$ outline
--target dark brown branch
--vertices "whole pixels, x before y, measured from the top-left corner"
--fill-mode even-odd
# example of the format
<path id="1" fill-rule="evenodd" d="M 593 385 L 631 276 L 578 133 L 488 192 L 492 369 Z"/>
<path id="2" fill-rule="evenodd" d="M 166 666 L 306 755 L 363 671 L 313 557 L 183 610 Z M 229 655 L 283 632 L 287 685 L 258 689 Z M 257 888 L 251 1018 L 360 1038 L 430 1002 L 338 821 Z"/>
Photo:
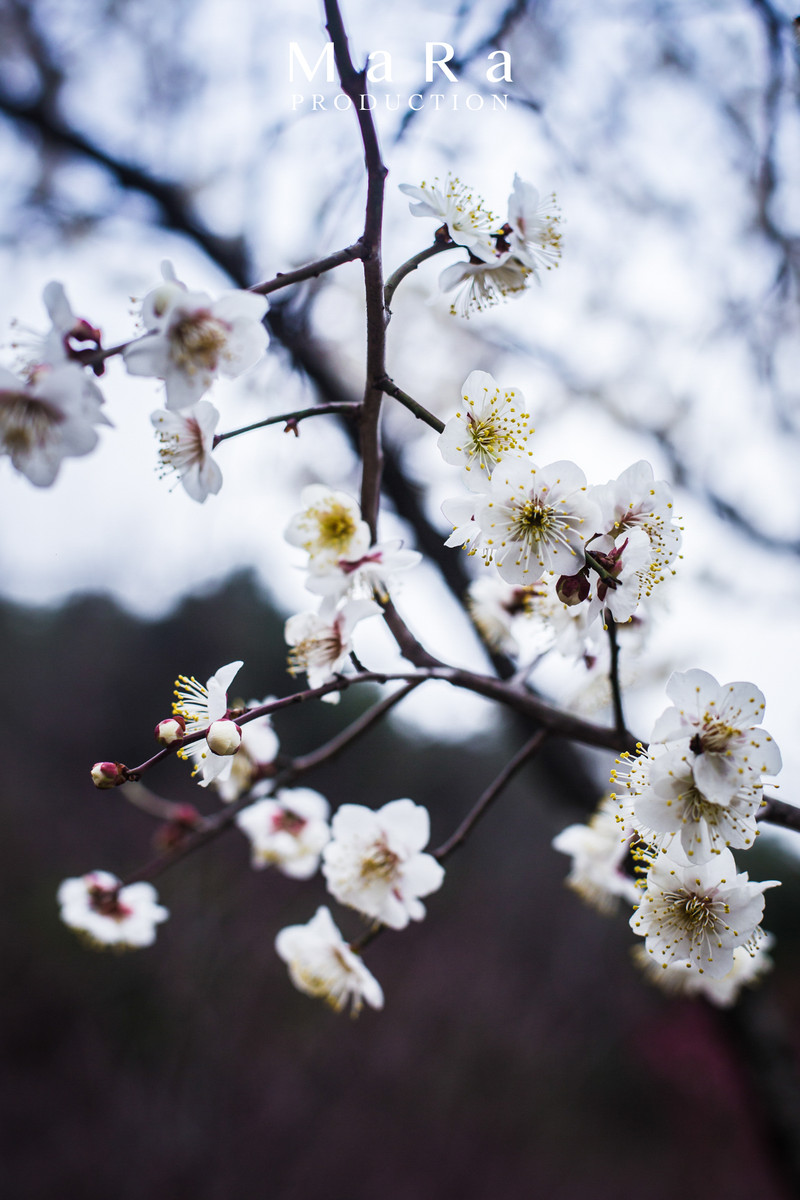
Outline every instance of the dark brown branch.
<path id="1" fill-rule="evenodd" d="M 367 93 L 366 70 L 356 71 L 351 60 L 347 38 L 337 0 L 325 0 L 326 25 L 334 50 L 334 56 L 343 92 L 350 98 L 356 113 L 362 138 L 367 179 L 367 197 L 363 239 L 367 335 L 366 381 L 360 429 L 362 468 L 361 507 L 362 515 L 376 540 L 383 460 L 380 427 L 382 392 L 378 383 L 386 374 L 384 289 L 381 256 L 384 186 L 387 170 L 382 160 L 375 123 L 371 111 L 362 105 L 360 98 Z"/>

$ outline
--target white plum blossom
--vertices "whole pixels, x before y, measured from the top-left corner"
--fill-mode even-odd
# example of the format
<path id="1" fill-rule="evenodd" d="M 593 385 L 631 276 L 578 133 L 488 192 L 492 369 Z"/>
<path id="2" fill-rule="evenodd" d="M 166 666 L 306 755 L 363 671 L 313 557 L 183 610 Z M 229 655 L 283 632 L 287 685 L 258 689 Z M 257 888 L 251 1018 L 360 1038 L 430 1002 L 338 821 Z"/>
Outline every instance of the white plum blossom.
<path id="1" fill-rule="evenodd" d="M 92 944 L 99 947 L 139 948 L 149 946 L 155 941 L 155 926 L 168 918 L 168 911 L 157 903 L 156 889 L 147 882 L 136 883 L 123 887 L 120 880 L 111 873 L 97 870 L 81 877 L 64 880 L 59 887 L 57 896 L 61 909 L 61 919 L 69 927 L 86 935 Z"/>
<path id="2" fill-rule="evenodd" d="M 555 849 L 572 857 L 572 866 L 565 882 L 588 903 L 603 913 L 612 912 L 620 899 L 632 905 L 638 902 L 640 890 L 631 874 L 626 874 L 622 868 L 628 856 L 633 830 L 621 824 L 616 813 L 616 805 L 611 797 L 606 797 L 586 824 L 571 825 L 557 835 L 552 844 Z"/>
<path id="3" fill-rule="evenodd" d="M 376 812 L 360 805 L 345 804 L 338 809 L 332 821 L 332 839 L 323 852 L 323 871 L 330 892 L 339 902 L 348 905 L 394 929 L 404 929 L 410 920 L 422 920 L 426 909 L 419 898 L 438 890 L 444 878 L 444 870 L 432 855 L 422 852 L 431 836 L 428 811 L 407 798 L 388 803 Z"/>
<path id="4" fill-rule="evenodd" d="M 511 457 L 530 454 L 526 444 L 534 431 L 522 394 L 515 389 L 501 389 L 489 373 L 474 370 L 467 378 L 462 388 L 462 407 L 447 423 L 438 440 L 439 449 L 446 463 L 463 467 L 465 481 L 471 490 L 481 490 L 497 464 Z"/>
<path id="5" fill-rule="evenodd" d="M 634 961 L 640 966 L 648 980 L 666 991 L 689 996 L 701 995 L 717 1007 L 728 1008 L 735 1003 L 743 987 L 751 986 L 772 969 L 773 964 L 768 952 L 773 943 L 772 935 L 760 929 L 747 946 L 736 946 L 733 952 L 733 967 L 723 976 L 716 978 L 706 973 L 687 971 L 684 964 L 674 963 L 665 967 L 654 960 L 642 945 L 637 945 L 633 951 Z"/>
<path id="6" fill-rule="evenodd" d="M 341 559 L 356 561 L 368 553 L 371 541 L 369 526 L 362 518 L 359 505 L 351 496 L 322 485 L 315 484 L 305 487 L 301 495 L 302 510 L 292 517 L 283 535 L 289 543 L 308 551 L 311 566 L 335 563 Z"/>
<path id="7" fill-rule="evenodd" d="M 515 174 L 512 193 L 509 197 L 506 240 L 514 257 L 525 267 L 536 275 L 540 267 L 550 270 L 558 264 L 561 254 L 561 233 L 559 228 L 561 218 L 554 194 L 542 199 L 537 189 Z"/>
<path id="8" fill-rule="evenodd" d="M 162 476 L 174 471 L 190 498 L 202 504 L 210 494 L 217 494 L 222 486 L 222 472 L 212 455 L 214 435 L 219 419 L 219 412 L 209 401 L 201 400 L 194 405 L 179 412 L 160 410 L 153 412 L 150 419 L 160 439 L 159 456 Z"/>
<path id="9" fill-rule="evenodd" d="M 592 495 L 601 512 L 601 531 L 618 544 L 623 541 L 627 532 L 642 529 L 649 539 L 651 556 L 647 577 L 643 577 L 643 591 L 649 595 L 653 588 L 670 574 L 674 574 L 670 566 L 678 555 L 682 538 L 681 529 L 675 522 L 672 493 L 668 483 L 654 480 L 652 465 L 642 460 L 631 465 L 617 479 L 593 488 Z"/>
<path id="10" fill-rule="evenodd" d="M 697 863 L 705 862 L 727 848 L 749 849 L 758 834 L 756 815 L 762 803 L 761 788 L 751 781 L 743 783 L 740 790 L 722 804 L 712 800 L 699 788 L 695 772 L 699 757 L 691 753 L 688 741 L 671 744 L 660 753 L 661 747 L 655 745 L 643 773 L 642 785 L 634 794 L 632 800 L 634 820 L 643 837 L 661 844 L 665 836 L 676 834 L 687 857 Z"/>
<path id="11" fill-rule="evenodd" d="M 734 949 L 745 946 L 755 938 L 756 946 L 762 935 L 760 925 L 764 904 L 763 892 L 766 888 L 779 885 L 778 881 L 751 882 L 746 872 L 738 873 L 732 853 L 725 849 L 707 863 L 692 863 L 673 841 L 668 847 L 656 852 L 647 874 L 645 889 L 630 922 L 633 932 L 644 938 L 647 953 L 663 967 L 678 962 L 688 971 L 706 973 L 713 978 L 723 978 L 734 966 Z"/>
<path id="12" fill-rule="evenodd" d="M 423 181 L 419 187 L 407 184 L 399 185 L 401 191 L 411 199 L 410 212 L 416 217 L 432 217 L 440 224 L 446 225 L 450 238 L 457 244 L 468 248 L 489 245 L 490 232 L 496 218 L 485 209 L 483 199 L 475 197 L 466 185 L 448 173 L 442 183 L 437 177 L 430 183 Z"/>
<path id="13" fill-rule="evenodd" d="M 400 540 L 391 542 L 371 545 L 365 554 L 356 559 L 343 558 L 332 561 L 324 559 L 311 560 L 306 586 L 312 593 L 326 597 L 330 601 L 337 601 L 347 597 L 375 597 L 384 602 L 388 599 L 397 575 L 416 567 L 423 557 L 416 551 L 404 549 Z"/>
<path id="14" fill-rule="evenodd" d="M 299 613 L 289 618 L 285 625 L 285 640 L 290 647 L 288 671 L 294 676 L 305 671 L 310 688 L 320 687 L 340 673 L 353 649 L 352 634 L 357 623 L 370 616 L 380 614 L 381 607 L 372 600 L 352 600 L 347 602 L 329 618 L 319 613 Z"/>
<path id="15" fill-rule="evenodd" d="M 0 368 L 0 455 L 8 454 L 14 467 L 36 486 L 48 487 L 56 480 L 63 458 L 84 456 L 93 450 L 99 440 L 95 425 L 110 424 L 101 411 L 102 395 L 77 364 L 65 362 L 57 366 L 43 365 L 35 367 L 25 382 L 4 368 Z"/>
<path id="16" fill-rule="evenodd" d="M 765 707 L 764 695 L 750 682 L 733 682 L 723 685 L 707 672 L 694 668 L 684 673 L 674 672 L 665 689 L 674 707 L 667 709 L 655 723 L 651 741 L 665 743 L 690 738 L 689 746 L 696 757 L 693 768 L 697 786 L 710 801 L 724 804 L 744 786 L 757 782 L 760 776 L 777 774 L 781 768 L 781 753 L 769 732 L 759 727 Z"/>
<path id="17" fill-rule="evenodd" d="M 588 495 L 585 476 L 573 462 L 559 461 L 541 468 L 524 462 L 502 463 L 493 473 L 486 499 L 476 514 L 476 519 L 488 548 L 502 578 L 511 583 L 533 584 L 546 572 L 573 575 L 585 564 L 584 544 L 597 530 L 598 510 Z"/>
<path id="18" fill-rule="evenodd" d="M 381 986 L 359 957 L 343 939 L 326 906 L 321 906 L 313 918 L 305 925 L 290 926 L 279 931 L 275 941 L 276 952 L 287 963 L 291 980 L 299 990 L 310 996 L 323 999 L 338 1013 L 351 1004 L 351 1014 L 356 1017 L 365 1003 L 376 1009 L 382 1009 L 384 1001 Z"/>
<path id="19" fill-rule="evenodd" d="M 227 690 L 243 664 L 241 660 L 220 668 L 203 686 L 193 677 L 179 676 L 175 683 L 173 713 L 185 720 L 185 732 L 187 736 L 202 730 L 207 731 L 212 724 L 226 717 L 228 711 Z M 213 752 L 204 737 L 178 750 L 178 757 L 195 761 L 192 774 L 201 773 L 202 777 L 198 782 L 203 787 L 229 776 L 232 770 L 233 756 L 230 752 L 221 755 Z"/>
<path id="20" fill-rule="evenodd" d="M 213 301 L 206 292 L 191 292 L 176 278 L 171 263 L 162 264 L 163 282 L 146 296 L 142 304 L 142 321 L 148 333 L 126 347 L 123 354 L 128 373 L 164 379 L 168 410 L 179 411 L 196 403 L 209 388 L 218 374 L 233 379 L 256 363 L 267 347 L 268 337 L 262 321 L 268 306 L 264 297 L 245 291 L 229 291 Z"/>
<path id="21" fill-rule="evenodd" d="M 442 292 L 459 289 L 450 309 L 451 314 L 467 318 L 472 311 L 482 311 L 496 305 L 508 296 L 524 290 L 527 286 L 531 272 L 509 253 L 497 255 L 489 252 L 485 258 L 474 254 L 469 260 L 452 264 L 441 273 L 438 283 Z"/>
<path id="22" fill-rule="evenodd" d="M 321 853 L 331 836 L 328 819 L 330 809 L 326 798 L 311 788 L 279 789 L 274 796 L 261 799 L 241 811 L 236 817 L 236 823 L 251 842 L 252 864 L 256 869 L 274 865 L 286 876 L 301 879 L 310 878 L 318 869 Z"/>

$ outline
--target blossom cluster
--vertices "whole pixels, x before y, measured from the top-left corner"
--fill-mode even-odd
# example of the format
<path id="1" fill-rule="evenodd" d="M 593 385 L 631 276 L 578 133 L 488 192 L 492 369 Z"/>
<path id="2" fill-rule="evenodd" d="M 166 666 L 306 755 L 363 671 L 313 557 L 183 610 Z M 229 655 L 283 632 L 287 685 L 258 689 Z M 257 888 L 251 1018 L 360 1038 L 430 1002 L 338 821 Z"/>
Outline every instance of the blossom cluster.
<path id="1" fill-rule="evenodd" d="M 440 862 L 424 851 L 431 835 L 428 810 L 409 799 L 394 800 L 375 812 L 360 804 L 341 804 L 331 820 L 328 799 L 309 787 L 281 788 L 272 783 L 279 744 L 269 719 L 270 700 L 239 708 L 229 707 L 228 690 L 243 664 L 240 660 L 222 667 L 203 685 L 193 677 L 178 676 L 172 715 L 156 725 L 155 736 L 162 745 L 178 744 L 178 756 L 192 761 L 200 786 L 214 785 L 226 802 L 244 797 L 247 803 L 235 816 L 236 825 L 250 842 L 252 865 L 258 869 L 273 866 L 290 878 L 310 879 L 321 867 L 330 895 L 376 924 L 399 930 L 426 916 L 422 898 L 439 889 L 445 874 Z M 108 872 L 98 871 L 63 882 L 58 892 L 63 921 L 97 946 L 142 947 L 154 942 L 156 925 L 168 917 L 151 884 L 142 882 L 126 886 Z M 324 998 L 338 1011 L 349 1001 L 355 1014 L 365 1001 L 374 1007 L 383 1006 L 381 987 L 339 933 L 327 908 L 322 907 L 307 925 L 288 927 L 279 933 L 275 944 L 299 989 Z M 98 787 L 114 786 L 125 780 L 121 764 L 99 763 L 92 774 Z"/>
<path id="2" fill-rule="evenodd" d="M 674 517 L 671 489 L 665 481 L 656 481 L 649 462 L 634 462 L 616 480 L 591 486 L 578 465 L 565 459 L 540 466 L 533 461 L 535 446 L 533 420 L 519 389 L 500 387 L 488 373 L 474 370 L 463 384 L 460 407 L 446 423 L 438 443 L 444 462 L 460 468 L 467 493 L 445 501 L 441 509 L 453 527 L 446 546 L 468 546 L 470 554 L 497 568 L 495 575 L 474 580 L 468 600 L 476 624 L 492 649 L 516 653 L 515 618 L 536 616 L 555 645 L 565 653 L 587 654 L 598 625 L 642 621 L 642 605 L 673 572 L 681 543 L 681 531 Z"/>
<path id="3" fill-rule="evenodd" d="M 162 263 L 162 283 L 146 295 L 140 308 L 144 334 L 109 352 L 102 350 L 100 330 L 73 312 L 61 284 L 53 280 L 45 288 L 43 297 L 52 327 L 38 343 L 22 378 L 0 367 L 0 454 L 9 455 L 13 466 L 37 486 L 49 486 L 55 481 L 63 458 L 87 455 L 98 442 L 97 425 L 111 424 L 103 411 L 103 396 L 94 379 L 103 372 L 107 354 L 120 352 L 130 375 L 158 378 L 165 383 L 165 408 L 153 412 L 150 418 L 158 434 L 161 474 L 175 473 L 190 497 L 200 503 L 220 490 L 222 473 L 212 456 L 214 435 L 220 412 L 204 396 L 218 376 L 235 378 L 261 358 L 269 340 L 263 322 L 267 309 L 266 298 L 246 291 L 231 291 L 214 300 L 204 292 L 193 292 L 177 279 L 171 262 Z"/>
<path id="4" fill-rule="evenodd" d="M 305 487 L 301 497 L 302 508 L 290 521 L 284 535 L 288 543 L 307 552 L 305 588 L 321 598 L 318 610 L 295 614 L 286 621 L 285 636 L 289 648 L 289 669 L 292 674 L 306 673 L 310 688 L 322 686 L 341 674 L 353 650 L 353 631 L 361 620 L 381 613 L 381 604 L 387 601 L 396 576 L 416 566 L 422 560 L 419 552 L 404 549 L 400 541 L 373 544 L 368 523 L 363 520 L 358 503 L 348 495 L 320 484 Z M 339 693 L 333 692 L 322 698 L 335 703 Z"/>
<path id="5" fill-rule="evenodd" d="M 542 198 L 534 186 L 515 175 L 505 222 L 501 223 L 459 178 L 448 174 L 443 181 L 423 182 L 419 187 L 407 184 L 400 185 L 400 190 L 411 198 L 410 211 L 414 216 L 433 218 L 440 224 L 452 243 L 468 250 L 467 260 L 449 266 L 441 274 L 439 284 L 444 293 L 458 288 L 450 313 L 463 316 L 495 305 L 507 296 L 523 291 L 531 280 L 540 281 L 539 270 L 557 267 L 561 252 L 560 212 L 553 196 Z"/>
<path id="6" fill-rule="evenodd" d="M 732 851 L 751 848 L 758 834 L 757 813 L 762 804 L 763 776 L 776 774 L 781 768 L 781 755 L 771 735 L 761 727 L 765 698 L 753 684 L 739 681 L 721 685 L 706 671 L 696 669 L 672 675 L 666 692 L 673 705 L 656 721 L 648 750 L 620 757 L 611 781 L 625 790 L 610 794 L 587 826 L 571 826 L 555 839 L 554 847 L 574 858 L 568 882 L 599 907 L 608 910 L 619 896 L 634 905 L 630 928 L 645 941 L 635 958 L 651 977 L 668 989 L 702 995 L 724 1007 L 734 1002 L 741 987 L 770 968 L 766 951 L 772 940 L 761 927 L 765 890 L 778 881 L 755 882 L 738 870 Z M 635 862 L 637 879 L 624 869 Z"/>

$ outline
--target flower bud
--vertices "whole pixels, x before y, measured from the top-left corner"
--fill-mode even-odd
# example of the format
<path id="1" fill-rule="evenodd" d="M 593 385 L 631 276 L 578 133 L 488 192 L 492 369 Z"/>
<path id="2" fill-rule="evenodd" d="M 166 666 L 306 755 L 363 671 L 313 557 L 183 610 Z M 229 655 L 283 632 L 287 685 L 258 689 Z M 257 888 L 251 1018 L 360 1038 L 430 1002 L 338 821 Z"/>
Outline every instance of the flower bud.
<path id="1" fill-rule="evenodd" d="M 231 755 L 236 753 L 241 743 L 242 735 L 240 727 L 233 721 L 223 718 L 212 723 L 209 728 L 206 737 L 209 748 L 213 753 L 220 755 Z"/>
<path id="2" fill-rule="evenodd" d="M 587 599 L 590 591 L 589 577 L 583 572 L 570 576 L 562 575 L 557 582 L 555 590 L 559 599 L 567 606 L 575 606 Z"/>
<path id="3" fill-rule="evenodd" d="M 163 746 L 167 746 L 182 738 L 185 733 L 185 721 L 182 716 L 179 715 L 160 721 L 155 728 L 154 733 L 156 740 Z"/>
<path id="4" fill-rule="evenodd" d="M 95 763 L 91 771 L 92 780 L 95 786 L 100 789 L 113 788 L 125 782 L 127 769 L 120 763 L 106 761 Z"/>

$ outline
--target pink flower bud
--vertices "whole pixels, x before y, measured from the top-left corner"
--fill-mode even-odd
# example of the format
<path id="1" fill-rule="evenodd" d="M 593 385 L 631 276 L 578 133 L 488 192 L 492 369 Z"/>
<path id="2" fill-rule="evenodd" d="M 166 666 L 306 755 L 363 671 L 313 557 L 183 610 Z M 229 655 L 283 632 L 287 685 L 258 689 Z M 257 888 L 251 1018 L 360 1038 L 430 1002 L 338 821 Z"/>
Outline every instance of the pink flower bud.
<path id="1" fill-rule="evenodd" d="M 100 789 L 113 788 L 125 782 L 127 769 L 123 764 L 107 761 L 95 763 L 91 771 L 92 780 L 95 786 Z"/>
<path id="2" fill-rule="evenodd" d="M 232 755 L 236 753 L 241 743 L 242 735 L 240 727 L 233 721 L 223 718 L 212 723 L 209 728 L 206 737 L 209 748 L 213 753 L 220 755 Z"/>
<path id="3" fill-rule="evenodd" d="M 179 715 L 178 716 L 167 718 L 159 722 L 155 728 L 154 733 L 156 740 L 163 746 L 167 746 L 182 738 L 185 733 L 185 721 L 183 717 Z"/>
<path id="4" fill-rule="evenodd" d="M 572 576 L 561 576 L 557 582 L 555 591 L 559 599 L 567 606 L 575 606 L 587 599 L 590 591 L 590 586 L 588 578 L 584 571 Z"/>

